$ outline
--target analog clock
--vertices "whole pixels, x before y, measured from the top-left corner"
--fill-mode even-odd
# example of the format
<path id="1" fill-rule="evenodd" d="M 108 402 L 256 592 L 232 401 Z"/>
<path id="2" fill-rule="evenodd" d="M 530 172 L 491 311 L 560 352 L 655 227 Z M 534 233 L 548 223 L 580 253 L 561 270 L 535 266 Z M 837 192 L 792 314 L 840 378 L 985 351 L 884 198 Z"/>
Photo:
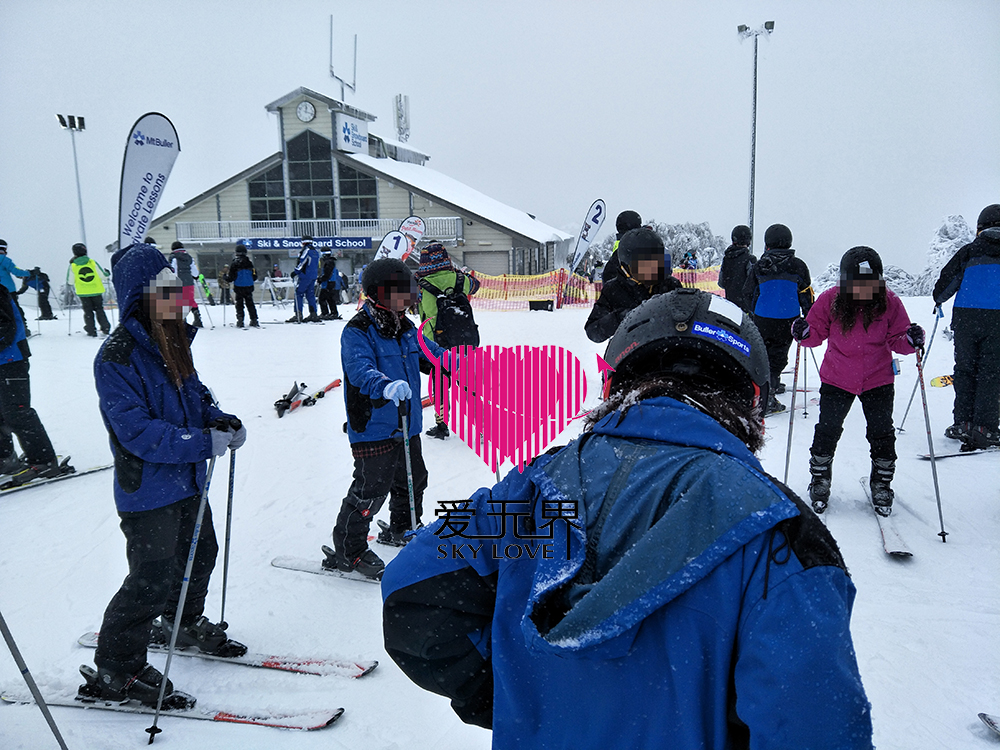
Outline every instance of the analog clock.
<path id="1" fill-rule="evenodd" d="M 316 112 L 314 105 L 308 101 L 303 101 L 296 107 L 296 115 L 302 122 L 310 122 L 315 118 Z"/>

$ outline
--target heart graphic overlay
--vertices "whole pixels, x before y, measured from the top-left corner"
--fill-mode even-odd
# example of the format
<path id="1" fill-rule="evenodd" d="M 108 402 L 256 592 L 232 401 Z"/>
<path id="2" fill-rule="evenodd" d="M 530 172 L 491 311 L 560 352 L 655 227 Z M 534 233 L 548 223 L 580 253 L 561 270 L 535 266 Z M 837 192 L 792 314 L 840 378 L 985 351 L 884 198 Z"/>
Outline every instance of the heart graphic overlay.
<path id="1" fill-rule="evenodd" d="M 453 366 L 449 376 L 425 348 L 425 354 L 434 366 L 430 386 L 435 408 L 456 435 L 464 442 L 494 471 L 508 459 L 521 471 L 530 460 L 544 451 L 579 413 L 587 392 L 586 375 L 578 358 L 570 351 L 558 346 L 532 347 L 525 346 L 509 347 L 487 346 L 483 347 L 459 347 L 449 350 L 449 359 Z"/>

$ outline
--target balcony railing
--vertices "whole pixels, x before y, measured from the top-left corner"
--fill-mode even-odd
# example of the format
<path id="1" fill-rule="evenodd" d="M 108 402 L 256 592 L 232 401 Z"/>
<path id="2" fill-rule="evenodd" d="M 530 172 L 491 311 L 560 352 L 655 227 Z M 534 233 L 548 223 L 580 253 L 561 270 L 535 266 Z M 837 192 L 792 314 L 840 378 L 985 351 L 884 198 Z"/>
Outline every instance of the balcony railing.
<path id="1" fill-rule="evenodd" d="M 404 218 L 346 219 L 339 220 L 325 219 L 282 221 L 224 221 L 176 222 L 177 239 L 184 241 L 210 243 L 217 242 L 234 242 L 239 239 L 297 237 L 307 234 L 317 237 L 368 237 L 379 241 L 385 234 L 398 229 Z M 426 230 L 424 240 L 457 241 L 463 237 L 463 220 L 459 217 L 429 217 L 424 219 Z"/>

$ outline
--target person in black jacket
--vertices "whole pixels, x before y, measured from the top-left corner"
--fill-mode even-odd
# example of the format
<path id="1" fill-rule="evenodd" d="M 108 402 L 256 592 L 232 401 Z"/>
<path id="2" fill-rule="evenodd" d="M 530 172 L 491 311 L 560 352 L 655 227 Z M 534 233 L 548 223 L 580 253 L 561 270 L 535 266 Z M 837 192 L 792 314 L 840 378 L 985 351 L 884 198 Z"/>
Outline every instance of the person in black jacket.
<path id="1" fill-rule="evenodd" d="M 22 281 L 22 285 L 16 294 L 18 296 L 24 293 L 30 288 L 36 289 L 37 295 L 37 302 L 39 313 L 38 320 L 53 320 L 58 319 L 53 313 L 49 300 L 50 284 L 48 275 L 40 270 L 37 266 L 30 271 L 30 275 Z"/>
<path id="2" fill-rule="evenodd" d="M 611 256 L 601 271 L 601 279 L 604 284 L 618 276 L 620 271 L 620 265 L 617 252 L 619 244 L 624 234 L 633 229 L 638 229 L 643 225 L 640 215 L 632 210 L 627 210 L 620 213 L 616 220 L 616 239 Z"/>
<path id="3" fill-rule="evenodd" d="M 618 245 L 617 256 L 620 266 L 619 274 L 604 283 L 601 295 L 596 302 L 585 326 L 585 331 L 589 339 L 598 343 L 609 339 L 629 312 L 653 296 L 680 288 L 681 284 L 666 268 L 664 244 L 657 234 L 650 229 L 644 227 L 630 230 L 623 235 Z"/>
<path id="4" fill-rule="evenodd" d="M 0 474 L 10 475 L 10 481 L 21 485 L 35 478 L 53 476 L 63 473 L 48 435 L 31 403 L 29 368 L 30 351 L 23 319 L 11 293 L 0 284 Z M 24 452 L 23 458 L 17 456 L 12 438 L 15 434 Z M 74 471 L 69 467 L 62 467 L 69 471 Z"/>
<path id="5" fill-rule="evenodd" d="M 1000 445 L 1000 306 L 1000 204 L 993 204 L 983 209 L 977 221 L 977 237 L 959 250 L 943 268 L 933 291 L 934 302 L 939 307 L 957 292 L 953 309 L 952 326 L 954 333 L 954 424 L 945 431 L 946 437 L 963 440 L 963 448 L 982 448 Z"/>
<path id="6" fill-rule="evenodd" d="M 757 260 L 750 250 L 752 235 L 750 228 L 744 224 L 734 227 L 731 234 L 732 244 L 726 249 L 721 266 L 718 284 L 725 292 L 726 299 L 733 302 L 746 312 L 752 312 L 750 301 L 745 297 L 744 288 Z"/>
<path id="7" fill-rule="evenodd" d="M 755 322 L 765 342 L 771 370 L 771 388 L 766 413 L 776 413 L 784 410 L 785 406 L 776 400 L 775 394 L 783 392 L 784 388 L 780 381 L 780 374 L 787 365 L 789 348 L 792 342 L 791 323 L 796 318 L 807 314 L 813 303 L 813 295 L 809 270 L 804 262 L 796 257 L 792 244 L 792 233 L 784 224 L 774 224 L 765 231 L 765 251 L 748 278 L 744 290 L 744 296 L 751 303 Z"/>

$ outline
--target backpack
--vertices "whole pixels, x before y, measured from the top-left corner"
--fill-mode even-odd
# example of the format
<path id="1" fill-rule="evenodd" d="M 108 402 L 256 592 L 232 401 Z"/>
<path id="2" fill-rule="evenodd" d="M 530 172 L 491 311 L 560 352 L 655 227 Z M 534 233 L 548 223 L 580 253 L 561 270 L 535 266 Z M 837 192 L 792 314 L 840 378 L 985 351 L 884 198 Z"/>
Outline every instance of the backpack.
<path id="1" fill-rule="evenodd" d="M 478 327 L 475 322 L 471 305 L 467 296 L 463 293 L 465 278 L 463 272 L 457 271 L 455 286 L 443 291 L 425 280 L 418 280 L 420 286 L 437 298 L 437 314 L 434 327 L 434 340 L 440 346 L 446 349 L 462 346 L 479 346 L 480 342 Z"/>

